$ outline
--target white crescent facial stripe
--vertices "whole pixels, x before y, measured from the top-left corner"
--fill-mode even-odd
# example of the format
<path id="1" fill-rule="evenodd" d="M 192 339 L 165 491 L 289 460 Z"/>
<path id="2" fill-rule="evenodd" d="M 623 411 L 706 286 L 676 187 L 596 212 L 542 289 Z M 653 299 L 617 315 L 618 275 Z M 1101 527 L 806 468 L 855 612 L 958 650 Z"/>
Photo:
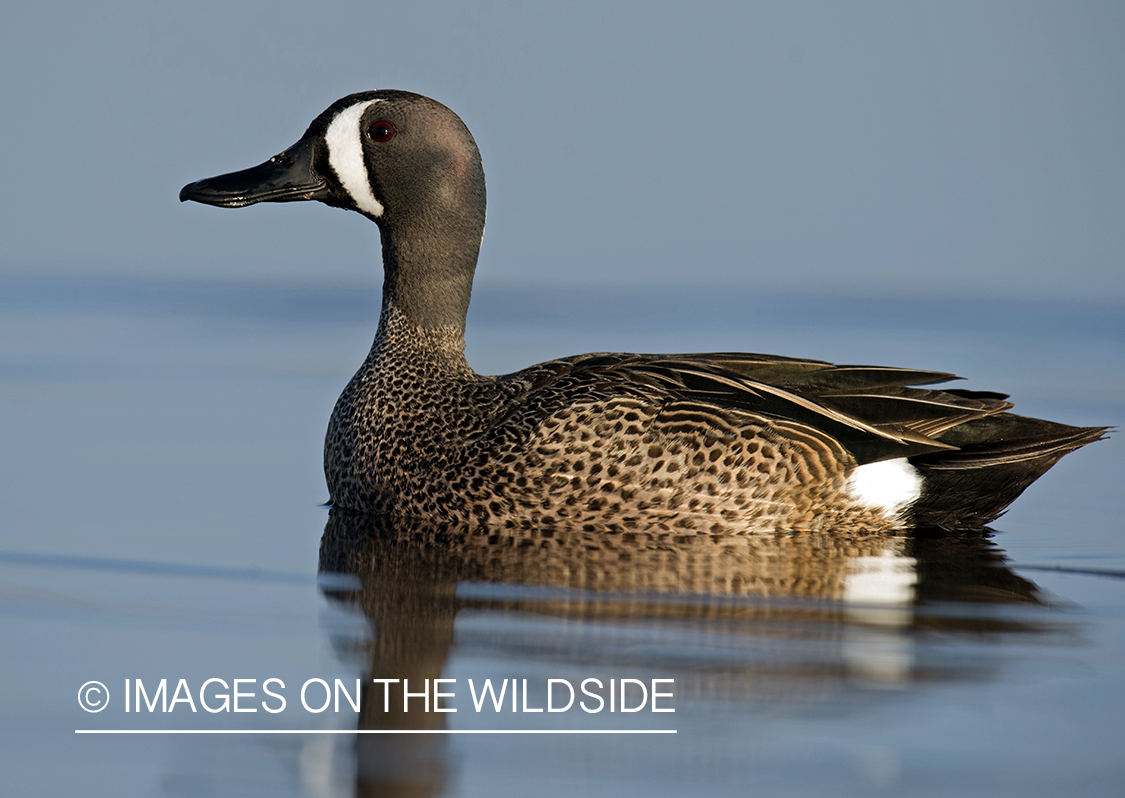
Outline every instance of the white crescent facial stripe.
<path id="1" fill-rule="evenodd" d="M 359 121 L 366 109 L 383 100 L 376 99 L 355 104 L 338 113 L 329 126 L 326 133 L 330 165 L 359 210 L 377 218 L 383 214 L 385 208 L 373 195 L 363 153 Z"/>

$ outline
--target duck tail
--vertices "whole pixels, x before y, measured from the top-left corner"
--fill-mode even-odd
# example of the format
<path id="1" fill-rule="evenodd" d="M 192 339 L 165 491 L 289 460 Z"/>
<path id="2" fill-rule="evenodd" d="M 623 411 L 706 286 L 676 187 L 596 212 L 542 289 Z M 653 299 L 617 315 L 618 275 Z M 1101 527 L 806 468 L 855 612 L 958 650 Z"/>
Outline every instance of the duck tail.
<path id="1" fill-rule="evenodd" d="M 942 442 L 953 445 L 958 449 L 927 453 L 910 458 L 910 462 L 921 472 L 923 479 L 921 495 L 907 513 L 914 526 L 954 530 L 978 529 L 999 517 L 1018 496 L 1065 455 L 1087 444 L 1103 439 L 1110 427 L 1076 427 L 1008 413 L 1002 413 L 966 422 L 936 437 Z"/>

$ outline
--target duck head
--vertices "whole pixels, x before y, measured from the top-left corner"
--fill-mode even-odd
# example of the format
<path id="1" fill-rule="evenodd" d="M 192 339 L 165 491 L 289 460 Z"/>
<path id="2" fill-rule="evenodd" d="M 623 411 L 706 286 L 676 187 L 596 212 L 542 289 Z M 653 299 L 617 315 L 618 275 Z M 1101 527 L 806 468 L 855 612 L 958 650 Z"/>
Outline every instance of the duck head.
<path id="1" fill-rule="evenodd" d="M 179 198 L 221 207 L 240 207 L 257 203 L 314 200 L 363 214 L 380 226 L 385 274 L 384 298 L 419 326 L 463 324 L 485 220 L 485 182 L 479 151 L 467 127 L 452 111 L 434 100 L 410 92 L 382 90 L 352 94 L 337 101 L 314 120 L 297 143 L 258 166 L 190 183 L 180 191 Z"/>

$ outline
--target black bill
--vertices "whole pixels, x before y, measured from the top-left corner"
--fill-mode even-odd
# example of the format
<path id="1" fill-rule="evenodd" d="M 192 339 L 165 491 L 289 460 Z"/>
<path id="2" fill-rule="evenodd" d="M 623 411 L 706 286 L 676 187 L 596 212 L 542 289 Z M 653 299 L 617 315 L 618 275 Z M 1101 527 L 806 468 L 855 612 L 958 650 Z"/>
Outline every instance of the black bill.
<path id="1" fill-rule="evenodd" d="M 280 202 L 325 199 L 329 192 L 328 184 L 314 169 L 315 138 L 305 139 L 260 165 L 244 170 L 201 180 L 186 185 L 179 193 L 180 201 L 190 200 L 221 207 L 240 207 L 261 202 Z"/>

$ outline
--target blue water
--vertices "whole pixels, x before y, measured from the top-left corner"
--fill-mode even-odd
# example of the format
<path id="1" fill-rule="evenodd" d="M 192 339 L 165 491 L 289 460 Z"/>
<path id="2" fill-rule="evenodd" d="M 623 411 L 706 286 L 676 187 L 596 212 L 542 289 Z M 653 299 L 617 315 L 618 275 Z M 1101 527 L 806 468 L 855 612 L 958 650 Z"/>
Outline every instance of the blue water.
<path id="1" fill-rule="evenodd" d="M 596 555 L 579 545 L 542 548 L 427 537 L 426 530 L 370 530 L 360 552 L 328 548 L 348 577 L 317 578 L 321 537 L 329 521 L 320 463 L 323 433 L 332 404 L 370 345 L 377 314 L 377 284 L 341 287 L 43 279 L 0 283 L 0 445 L 6 518 L 0 552 L 1 773 L 11 795 L 746 795 L 1120 795 L 1125 778 L 1125 556 L 1119 477 L 1125 470 L 1119 437 L 1068 456 L 1018 501 L 989 539 L 855 541 L 818 545 L 782 540 L 728 555 L 696 547 L 672 552 L 625 546 Z M 1125 308 L 1110 304 L 765 296 L 730 288 L 539 290 L 481 284 L 470 313 L 469 359 L 482 372 L 508 371 L 549 357 L 595 350 L 670 351 L 740 350 L 948 370 L 969 377 L 966 387 L 1013 392 L 1020 412 L 1075 424 L 1117 424 L 1125 417 Z M 674 713 L 474 711 L 467 682 L 528 680 L 527 707 L 545 707 L 547 679 L 586 680 L 671 679 Z M 456 713 L 380 713 L 383 695 L 368 688 L 362 716 L 347 702 L 316 714 L 301 707 L 300 686 L 312 678 L 349 690 L 377 673 L 387 678 L 446 678 Z M 352 730 L 359 728 L 676 730 L 677 734 L 595 735 L 86 735 L 76 729 Z M 125 684 L 141 679 L 150 698 L 162 678 L 172 693 L 181 678 L 196 705 L 125 713 Z M 199 687 L 211 678 L 241 682 L 250 713 L 206 712 Z M 109 708 L 92 715 L 77 705 L 78 688 L 92 679 L 109 688 Z M 284 681 L 285 711 L 266 712 L 263 682 Z"/>

